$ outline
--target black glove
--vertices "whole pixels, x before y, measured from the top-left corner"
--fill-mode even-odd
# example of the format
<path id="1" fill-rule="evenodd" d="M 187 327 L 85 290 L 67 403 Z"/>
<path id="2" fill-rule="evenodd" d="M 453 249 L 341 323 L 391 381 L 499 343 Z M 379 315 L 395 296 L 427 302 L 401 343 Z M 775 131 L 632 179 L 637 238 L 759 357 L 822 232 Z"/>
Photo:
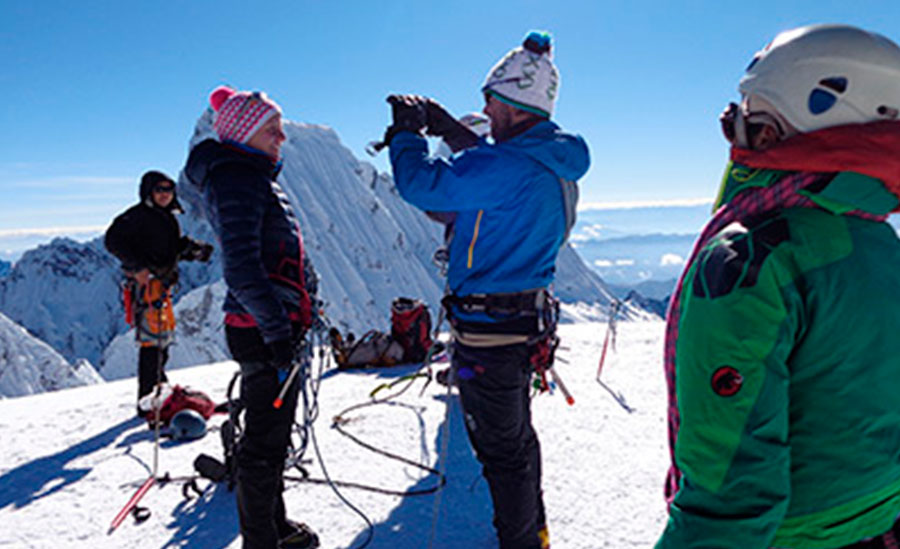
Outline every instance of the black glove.
<path id="1" fill-rule="evenodd" d="M 274 341 L 268 344 L 268 348 L 271 355 L 271 365 L 280 370 L 290 370 L 293 366 L 295 355 L 293 342 L 291 338 L 287 338 Z"/>
<path id="2" fill-rule="evenodd" d="M 392 125 L 386 130 L 383 142 L 389 145 L 393 137 L 401 131 L 410 131 L 417 134 L 421 134 L 426 125 L 427 119 L 425 108 L 425 99 L 421 96 L 408 94 L 406 95 L 389 95 L 386 100 L 392 106 Z"/>
<path id="3" fill-rule="evenodd" d="M 426 134 L 442 138 L 454 153 L 476 145 L 479 139 L 477 135 L 447 112 L 437 101 L 429 98 L 424 98 L 425 105 L 427 129 Z"/>
<path id="4" fill-rule="evenodd" d="M 213 245 L 204 242 L 199 244 L 196 252 L 195 253 L 195 260 L 202 262 L 207 262 L 209 261 L 214 248 L 213 249 Z"/>
<path id="5" fill-rule="evenodd" d="M 180 255 L 179 259 L 190 261 L 208 262 L 213 251 L 213 247 L 211 244 L 199 241 L 189 240 L 185 248 Z"/>

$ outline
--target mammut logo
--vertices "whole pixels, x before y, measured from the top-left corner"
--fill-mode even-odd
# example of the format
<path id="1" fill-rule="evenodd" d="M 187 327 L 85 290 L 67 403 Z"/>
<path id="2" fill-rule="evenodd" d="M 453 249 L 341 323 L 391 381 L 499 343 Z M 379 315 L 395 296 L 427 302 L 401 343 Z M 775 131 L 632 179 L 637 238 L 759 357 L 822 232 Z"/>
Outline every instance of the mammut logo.
<path id="1" fill-rule="evenodd" d="M 711 381 L 711 386 L 714 392 L 719 396 L 728 397 L 735 395 L 740 389 L 743 383 L 743 378 L 740 374 L 737 369 L 729 366 L 724 366 L 719 368 L 713 373 Z"/>

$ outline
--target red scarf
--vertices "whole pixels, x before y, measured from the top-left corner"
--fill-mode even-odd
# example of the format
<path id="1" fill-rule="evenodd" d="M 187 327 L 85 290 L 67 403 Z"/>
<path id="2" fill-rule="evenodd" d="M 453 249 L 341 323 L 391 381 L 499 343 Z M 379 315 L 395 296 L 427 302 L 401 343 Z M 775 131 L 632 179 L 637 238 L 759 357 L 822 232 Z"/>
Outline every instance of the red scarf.
<path id="1" fill-rule="evenodd" d="M 889 191 L 900 197 L 900 121 L 881 121 L 865 124 L 856 124 L 833 127 L 795 136 L 763 152 L 733 147 L 731 151 L 731 159 L 736 163 L 750 167 L 790 171 L 827 173 L 844 172 L 855 172 L 881 180 Z M 899 205 L 894 211 L 900 211 Z"/>

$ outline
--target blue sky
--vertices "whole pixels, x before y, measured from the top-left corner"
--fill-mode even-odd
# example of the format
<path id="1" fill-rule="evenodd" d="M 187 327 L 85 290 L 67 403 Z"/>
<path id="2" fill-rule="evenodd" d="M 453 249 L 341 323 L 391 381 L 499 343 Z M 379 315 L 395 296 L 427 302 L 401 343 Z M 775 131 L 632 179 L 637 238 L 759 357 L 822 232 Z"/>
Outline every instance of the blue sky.
<path id="1" fill-rule="evenodd" d="M 505 2 L 319 1 L 264 2 L 210 1 L 180 2 L 0 2 L 0 236 L 13 230 L 103 226 L 135 200 L 137 179 L 146 169 L 159 168 L 175 176 L 185 160 L 188 139 L 212 89 L 223 82 L 242 89 L 263 89 L 282 105 L 286 118 L 334 127 L 347 147 L 363 159 L 365 143 L 380 136 L 390 115 L 383 98 L 394 91 L 432 95 L 456 115 L 481 108 L 480 85 L 488 69 L 533 27 L 552 31 L 562 82 L 555 118 L 564 127 L 587 137 L 594 165 L 582 183 L 582 200 L 592 202 L 692 199 L 713 196 L 727 152 L 716 118 L 727 102 L 736 98 L 736 84 L 752 54 L 781 30 L 814 22 L 849 22 L 900 40 L 900 1 L 866 1 L 643 2 L 629 1 L 542 2 L 523 0 Z M 388 169 L 384 155 L 374 161 L 380 169 Z"/>

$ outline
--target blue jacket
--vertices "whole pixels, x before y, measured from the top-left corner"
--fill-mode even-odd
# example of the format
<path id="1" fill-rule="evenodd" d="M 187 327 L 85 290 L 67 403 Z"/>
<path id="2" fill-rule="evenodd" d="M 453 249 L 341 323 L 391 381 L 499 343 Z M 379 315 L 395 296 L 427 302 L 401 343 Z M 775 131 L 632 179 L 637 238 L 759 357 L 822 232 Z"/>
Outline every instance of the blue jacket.
<path id="1" fill-rule="evenodd" d="M 481 293 L 508 293 L 548 287 L 554 278 L 556 257 L 568 230 L 564 184 L 574 189 L 574 182 L 586 173 L 590 163 L 587 145 L 581 137 L 565 133 L 552 121 L 542 121 L 528 130 L 506 141 L 492 145 L 485 142 L 449 160 L 429 158 L 426 140 L 410 132 L 399 132 L 391 141 L 390 154 L 396 186 L 404 199 L 421 210 L 457 212 L 454 237 L 450 245 L 449 285 L 452 292 L 459 296 Z M 574 210 L 569 217 L 574 221 Z"/>
<path id="2" fill-rule="evenodd" d="M 238 315 L 249 313 L 261 332 L 265 343 L 292 337 L 291 321 L 301 315 L 304 306 L 308 315 L 309 299 L 303 286 L 303 250 L 299 224 L 286 195 L 275 180 L 280 167 L 264 155 L 207 139 L 191 151 L 185 170 L 188 180 L 200 190 L 204 197 L 205 213 L 221 243 L 224 277 L 229 290 L 223 307 L 226 312 Z"/>

